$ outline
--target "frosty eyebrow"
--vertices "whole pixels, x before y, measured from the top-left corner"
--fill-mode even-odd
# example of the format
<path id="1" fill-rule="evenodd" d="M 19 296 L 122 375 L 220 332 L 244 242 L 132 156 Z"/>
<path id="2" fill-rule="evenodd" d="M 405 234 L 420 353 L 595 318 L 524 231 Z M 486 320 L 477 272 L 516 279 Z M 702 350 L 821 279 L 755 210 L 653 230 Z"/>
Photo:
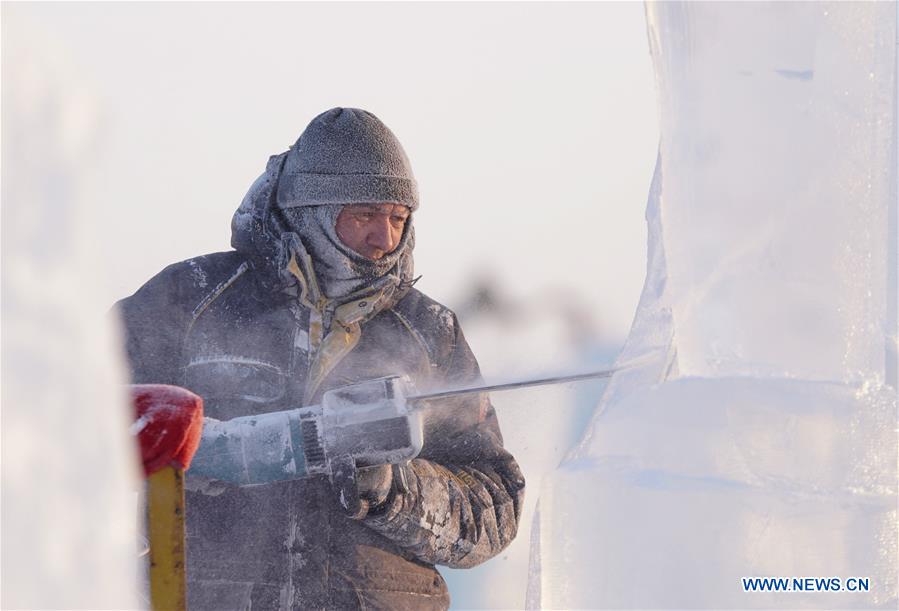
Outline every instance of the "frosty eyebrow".
<path id="1" fill-rule="evenodd" d="M 356 204 L 351 208 L 350 212 L 356 214 L 386 214 L 392 216 L 402 215 L 405 220 L 410 214 L 409 210 L 405 206 L 398 210 L 393 210 L 389 212 L 383 212 L 377 205 L 361 204 Z"/>

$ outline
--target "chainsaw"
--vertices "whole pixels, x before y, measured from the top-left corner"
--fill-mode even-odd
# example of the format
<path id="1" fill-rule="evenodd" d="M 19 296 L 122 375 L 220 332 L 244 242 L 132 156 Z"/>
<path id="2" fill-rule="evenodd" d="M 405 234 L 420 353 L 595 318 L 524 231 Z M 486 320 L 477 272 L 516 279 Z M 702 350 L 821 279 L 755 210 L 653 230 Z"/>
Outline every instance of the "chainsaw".
<path id="1" fill-rule="evenodd" d="M 629 363 L 612 369 L 497 384 L 457 388 L 415 395 L 408 378 L 394 375 L 365 381 L 324 392 L 320 405 L 235 418 L 227 421 L 205 418 L 200 446 L 189 468 L 189 476 L 241 486 L 251 486 L 326 475 L 333 481 L 338 477 L 351 477 L 357 468 L 389 464 L 402 464 L 416 457 L 423 447 L 423 409 L 426 401 L 503 390 L 610 377 L 616 372 L 640 364 Z"/>

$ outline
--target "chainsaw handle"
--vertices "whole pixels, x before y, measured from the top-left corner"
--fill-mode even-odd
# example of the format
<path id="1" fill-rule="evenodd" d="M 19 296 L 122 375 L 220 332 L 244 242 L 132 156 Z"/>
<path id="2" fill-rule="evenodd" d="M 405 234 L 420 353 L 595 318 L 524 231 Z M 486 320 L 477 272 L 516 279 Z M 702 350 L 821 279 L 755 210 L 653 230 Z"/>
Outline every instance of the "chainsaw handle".
<path id="1" fill-rule="evenodd" d="M 360 519 L 368 513 L 368 502 L 360 498 L 356 476 L 356 465 L 355 458 L 350 455 L 341 455 L 330 460 L 330 480 L 337 493 L 341 505 L 351 518 Z"/>

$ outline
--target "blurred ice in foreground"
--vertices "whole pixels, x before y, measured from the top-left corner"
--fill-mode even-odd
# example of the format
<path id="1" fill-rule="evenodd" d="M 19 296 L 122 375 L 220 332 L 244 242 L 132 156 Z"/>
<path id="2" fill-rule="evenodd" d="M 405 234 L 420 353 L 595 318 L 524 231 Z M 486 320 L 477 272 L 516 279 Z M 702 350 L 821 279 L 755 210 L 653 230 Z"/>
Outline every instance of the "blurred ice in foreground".
<path id="1" fill-rule="evenodd" d="M 648 275 L 633 327 L 620 362 L 656 351 L 665 356 L 642 368 L 618 374 L 611 381 L 582 442 L 543 486 L 533 536 L 528 605 L 541 608 L 660 607 L 698 608 L 871 607 L 897 608 L 896 280 L 896 3 L 659 3 L 646 6 L 661 107 L 660 157 L 646 212 L 650 231 Z M 869 592 L 744 592 L 741 577 L 869 578 Z"/>
<path id="2" fill-rule="evenodd" d="M 98 126 L 96 104 L 78 73 L 50 42 L 15 19 L 16 26 L 2 28 L 2 370 L 2 608 L 58 609 L 93 608 L 137 609 L 137 452 L 128 434 L 128 411 L 124 391 L 125 378 L 118 343 L 104 315 L 111 301 L 99 285 L 105 265 L 94 252 L 98 222 L 85 180 L 95 168 Z"/>

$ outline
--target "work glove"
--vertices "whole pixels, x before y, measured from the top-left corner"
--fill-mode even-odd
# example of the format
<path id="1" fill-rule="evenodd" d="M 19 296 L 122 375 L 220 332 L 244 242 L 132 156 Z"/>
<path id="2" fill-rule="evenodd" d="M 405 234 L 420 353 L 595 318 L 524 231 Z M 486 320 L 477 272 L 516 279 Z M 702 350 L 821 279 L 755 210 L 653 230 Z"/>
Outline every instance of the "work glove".
<path id="1" fill-rule="evenodd" d="M 131 391 L 136 419 L 131 429 L 138 439 L 144 471 L 147 476 L 170 464 L 186 471 L 200 443 L 203 420 L 203 403 L 200 397 L 181 387 L 166 385 L 131 385 Z"/>
<path id="2" fill-rule="evenodd" d="M 380 466 L 369 467 L 358 469 L 356 475 L 358 492 L 360 497 L 368 503 L 370 510 L 384 503 L 387 499 L 391 490 L 393 481 L 393 472 L 392 465 L 378 465 Z"/>
<path id="3" fill-rule="evenodd" d="M 357 468 L 350 462 L 338 462 L 334 467 L 332 475 L 332 485 L 340 503 L 349 516 L 355 519 L 362 519 L 370 512 L 386 502 L 394 486 L 394 471 L 399 466 L 388 464 L 361 468 Z"/>

